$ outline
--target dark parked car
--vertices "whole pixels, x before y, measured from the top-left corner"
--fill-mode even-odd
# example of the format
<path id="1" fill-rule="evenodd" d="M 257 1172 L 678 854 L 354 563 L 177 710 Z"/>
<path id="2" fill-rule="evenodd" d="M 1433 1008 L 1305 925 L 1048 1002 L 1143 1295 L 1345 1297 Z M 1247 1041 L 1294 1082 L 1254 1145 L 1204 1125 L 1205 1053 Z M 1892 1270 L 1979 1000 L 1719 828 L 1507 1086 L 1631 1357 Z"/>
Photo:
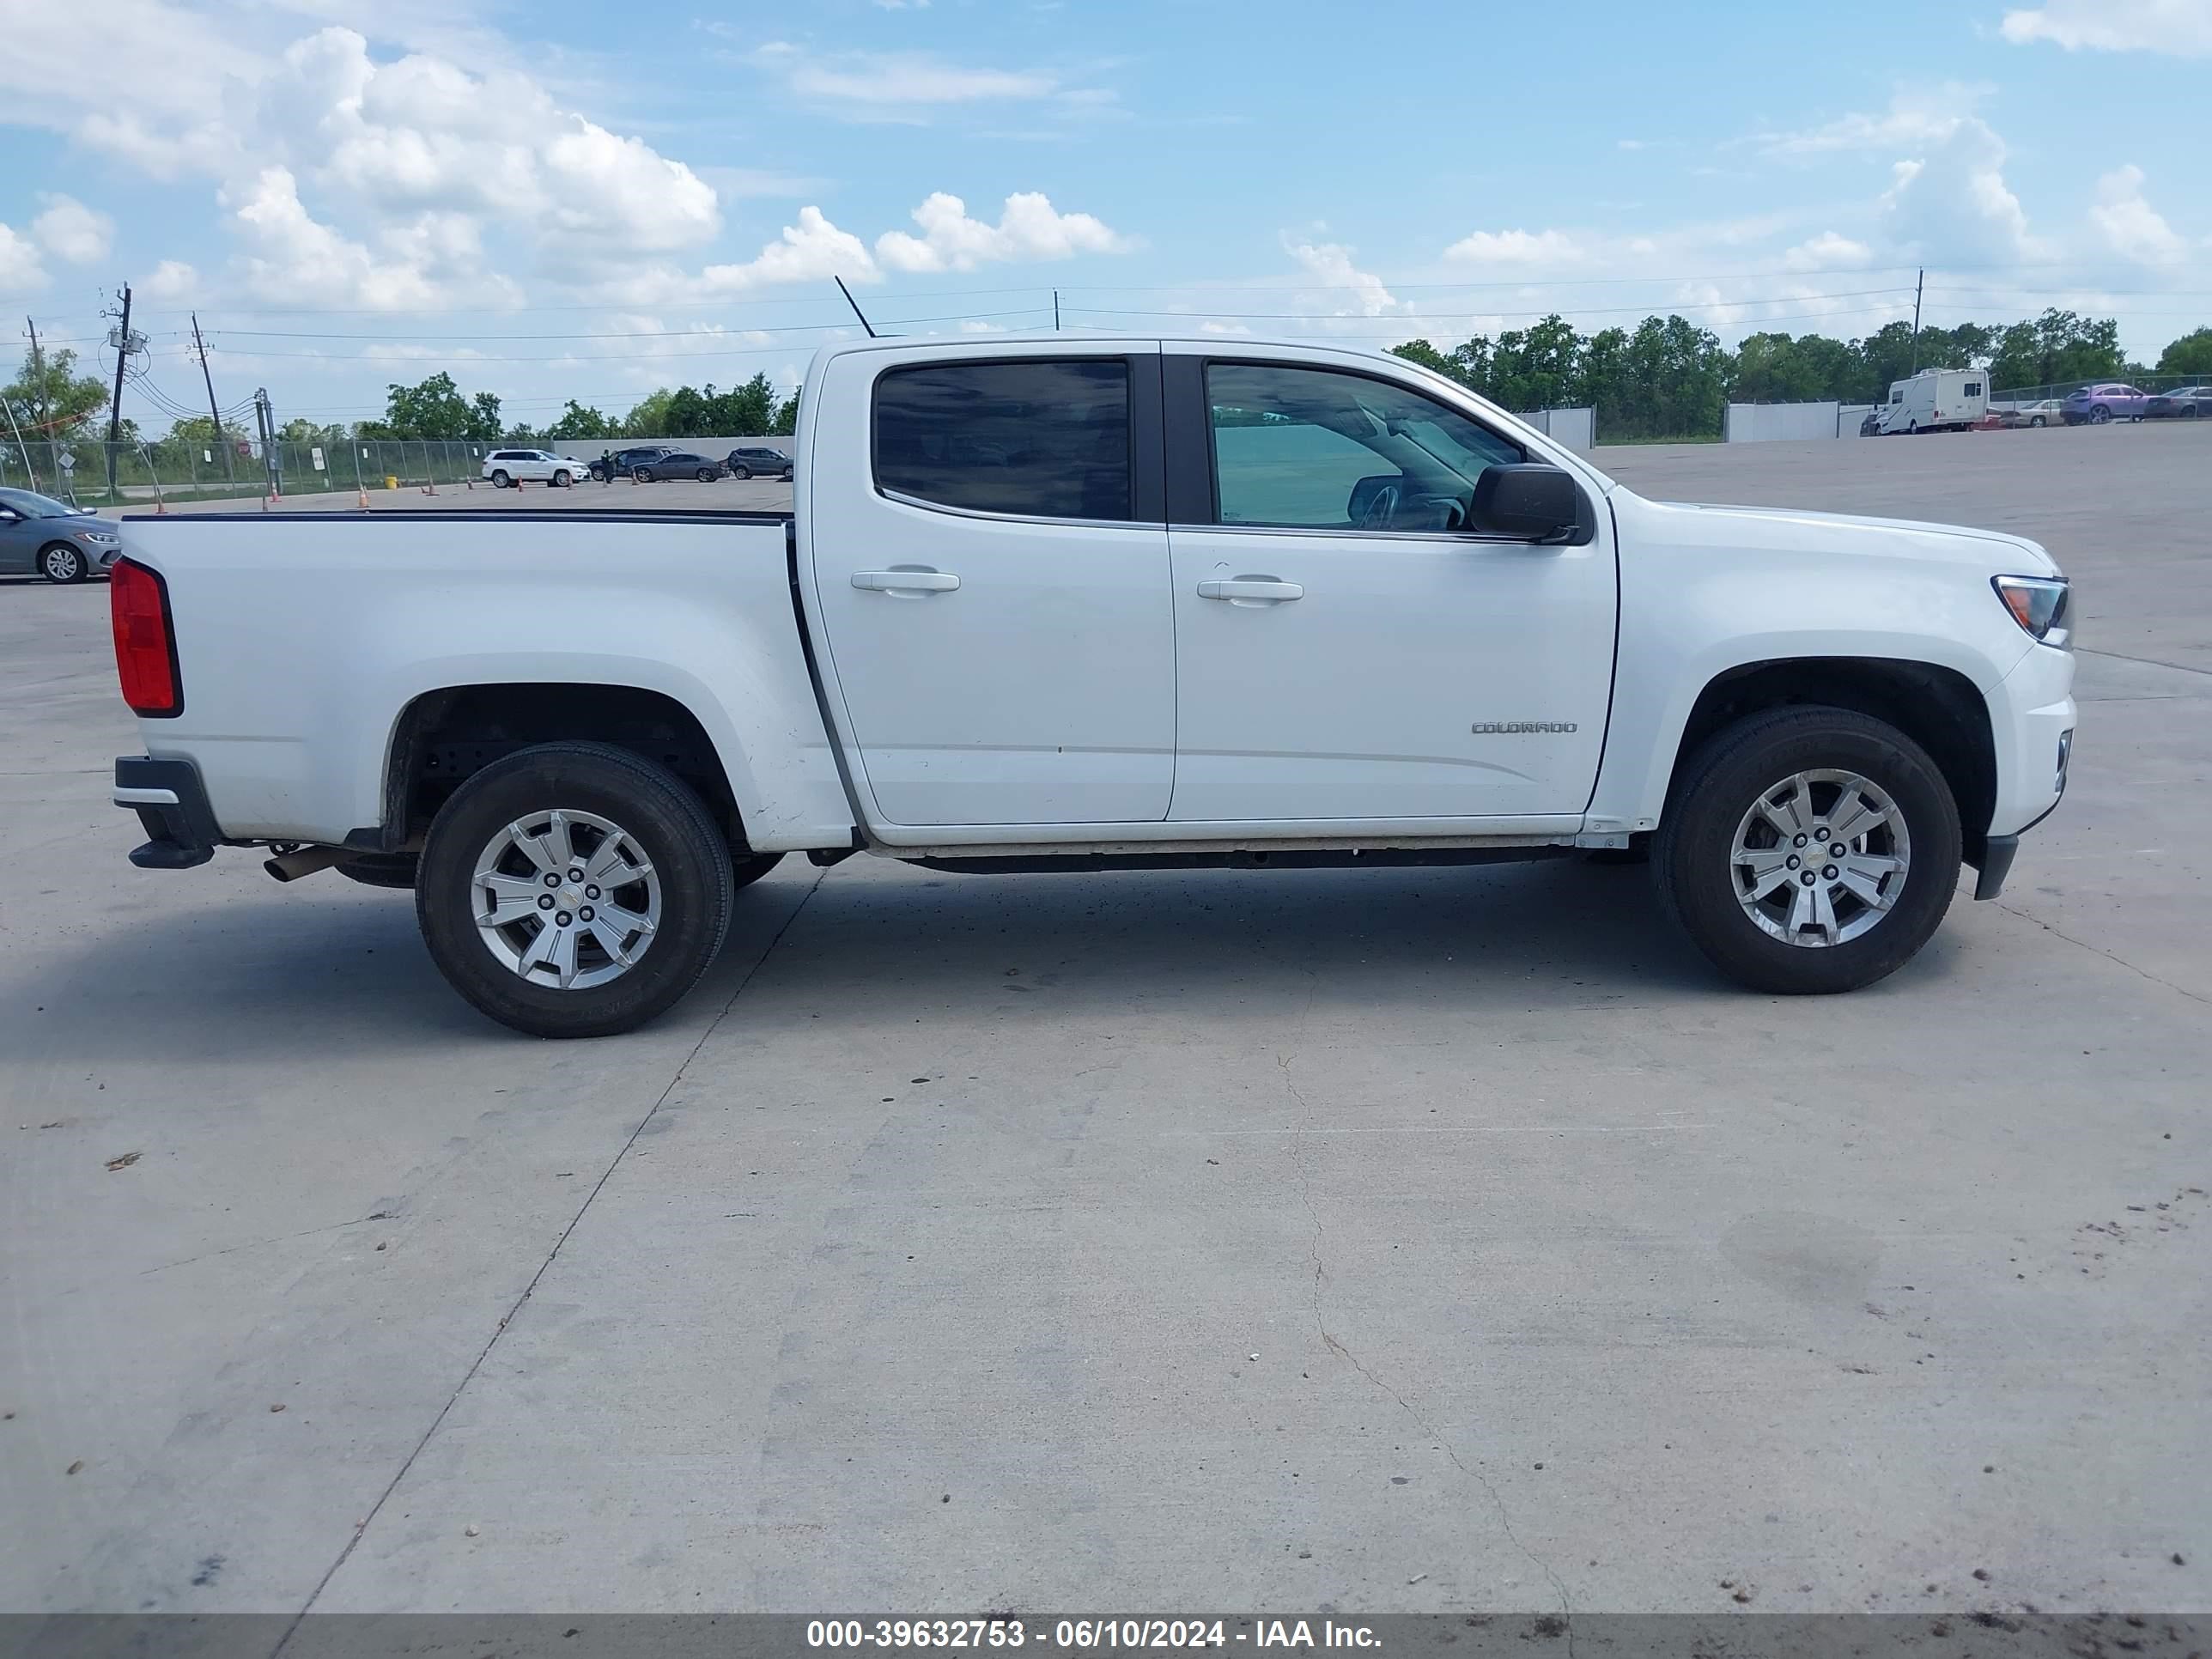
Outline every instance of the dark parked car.
<path id="1" fill-rule="evenodd" d="M 629 475 L 636 466 L 651 463 L 671 453 L 667 446 L 643 446 L 622 449 L 611 453 L 612 476 Z M 592 460 L 589 469 L 592 478 L 605 480 L 608 471 L 600 460 Z"/>
<path id="2" fill-rule="evenodd" d="M 792 458 L 775 449 L 768 447 L 737 447 L 728 453 L 725 464 L 732 477 L 744 479 L 757 476 L 780 478 L 787 482 L 793 478 L 793 463 Z"/>
<path id="3" fill-rule="evenodd" d="M 2149 396 L 2134 386 L 2121 383 L 2100 383 L 2085 387 L 2068 395 L 2062 405 L 2062 417 L 2067 424 L 2105 424 L 2117 419 L 2142 421 Z"/>
<path id="4" fill-rule="evenodd" d="M 2146 418 L 2212 418 L 2212 386 L 2194 386 L 2176 388 L 2152 396 L 2145 405 Z"/>
<path id="5" fill-rule="evenodd" d="M 637 461 L 629 466 L 630 476 L 638 482 L 694 477 L 702 483 L 718 480 L 725 474 L 722 464 L 714 459 L 693 453 L 678 451 L 662 453 L 654 459 Z"/>
<path id="6" fill-rule="evenodd" d="M 107 572 L 119 551 L 119 526 L 66 503 L 24 489 L 0 489 L 0 574 L 40 574 L 53 583 L 77 583 L 91 574 Z"/>

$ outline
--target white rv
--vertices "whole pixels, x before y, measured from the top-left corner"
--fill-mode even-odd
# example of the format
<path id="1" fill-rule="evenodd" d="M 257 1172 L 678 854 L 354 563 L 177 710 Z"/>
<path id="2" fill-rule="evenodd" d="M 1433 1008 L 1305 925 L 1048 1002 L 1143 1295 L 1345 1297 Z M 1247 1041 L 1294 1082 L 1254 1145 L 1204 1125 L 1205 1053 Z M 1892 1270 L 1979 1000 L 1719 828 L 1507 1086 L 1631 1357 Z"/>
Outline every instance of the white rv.
<path id="1" fill-rule="evenodd" d="M 1984 368 L 1927 370 L 1891 385 L 1888 401 L 1880 412 L 1879 430 L 1883 435 L 1948 430 L 1965 430 L 1988 414 L 1987 375 Z"/>

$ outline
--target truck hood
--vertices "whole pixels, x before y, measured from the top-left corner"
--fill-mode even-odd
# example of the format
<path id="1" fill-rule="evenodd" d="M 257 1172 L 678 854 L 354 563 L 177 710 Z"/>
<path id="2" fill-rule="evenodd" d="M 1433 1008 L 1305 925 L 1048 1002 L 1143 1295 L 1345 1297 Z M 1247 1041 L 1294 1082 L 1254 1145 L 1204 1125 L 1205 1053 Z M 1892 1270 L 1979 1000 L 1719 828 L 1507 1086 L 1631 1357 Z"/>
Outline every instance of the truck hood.
<path id="1" fill-rule="evenodd" d="M 2060 568 L 2041 545 L 2027 538 L 2002 532 L 1950 525 L 1786 508 L 1643 501 L 1656 521 L 1684 540 L 1705 539 L 1738 546 L 1761 541 L 1791 555 L 1832 553 L 1841 556 L 1899 557 L 1972 567 L 1992 574 L 2057 575 Z"/>

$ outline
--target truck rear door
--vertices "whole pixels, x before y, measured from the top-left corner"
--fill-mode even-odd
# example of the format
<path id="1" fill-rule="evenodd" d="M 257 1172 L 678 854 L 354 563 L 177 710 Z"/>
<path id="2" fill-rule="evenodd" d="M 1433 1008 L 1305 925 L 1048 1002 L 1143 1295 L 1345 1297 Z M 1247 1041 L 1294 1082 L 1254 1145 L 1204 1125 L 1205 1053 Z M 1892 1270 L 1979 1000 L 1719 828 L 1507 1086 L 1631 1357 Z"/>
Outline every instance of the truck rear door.
<path id="1" fill-rule="evenodd" d="M 1158 822 L 1167 814 L 1175 766 L 1175 634 L 1162 490 L 1158 352 L 1151 343 L 1017 343 L 949 352 L 944 343 L 844 353 L 829 362 L 817 398 L 805 517 L 813 614 L 826 652 L 830 708 L 881 823 L 916 827 Z"/>

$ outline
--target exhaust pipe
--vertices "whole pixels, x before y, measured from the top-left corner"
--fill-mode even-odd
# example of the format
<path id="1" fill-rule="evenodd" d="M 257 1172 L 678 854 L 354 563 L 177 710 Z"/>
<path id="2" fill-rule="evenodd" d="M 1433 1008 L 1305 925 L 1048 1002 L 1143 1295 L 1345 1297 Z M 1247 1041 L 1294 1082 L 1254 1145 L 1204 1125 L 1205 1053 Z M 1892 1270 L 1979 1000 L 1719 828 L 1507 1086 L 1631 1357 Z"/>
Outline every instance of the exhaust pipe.
<path id="1" fill-rule="evenodd" d="M 288 883 L 332 866 L 343 861 L 347 854 L 339 848 L 322 846 L 310 846 L 271 857 L 264 861 L 264 868 L 276 881 Z"/>

